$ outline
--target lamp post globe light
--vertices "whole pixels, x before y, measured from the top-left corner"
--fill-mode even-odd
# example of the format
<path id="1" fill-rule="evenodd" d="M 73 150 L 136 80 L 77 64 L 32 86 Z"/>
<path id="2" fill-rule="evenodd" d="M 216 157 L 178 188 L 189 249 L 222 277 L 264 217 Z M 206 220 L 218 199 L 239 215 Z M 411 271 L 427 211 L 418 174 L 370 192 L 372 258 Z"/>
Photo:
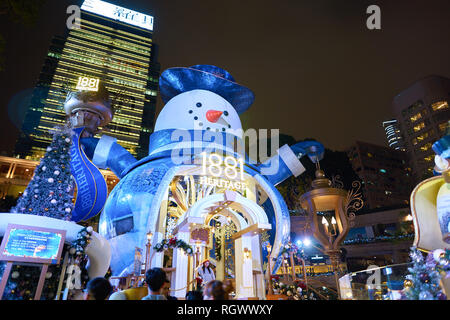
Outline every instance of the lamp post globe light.
<path id="1" fill-rule="evenodd" d="M 273 289 L 272 276 L 272 270 L 270 261 L 271 257 L 270 256 L 272 249 L 272 247 L 270 243 L 268 241 L 266 246 L 268 254 L 267 255 L 267 268 L 268 272 L 267 273 L 269 278 L 268 280 L 269 284 L 268 289 L 268 293 L 269 295 L 273 295 L 274 293 Z"/>
<path id="2" fill-rule="evenodd" d="M 300 199 L 301 206 L 307 211 L 307 219 L 312 230 L 313 235 L 324 248 L 324 253 L 329 256 L 332 264 L 335 277 L 338 294 L 339 294 L 338 272 L 340 259 L 340 247 L 353 223 L 355 215 L 353 211 L 360 209 L 363 204 L 360 193 L 352 191 L 349 192 L 341 188 L 337 188 L 333 187 L 331 181 L 325 177 L 324 172 L 318 167 L 316 171 L 316 179 L 311 183 L 312 189 L 301 196 Z M 357 186 L 360 182 L 354 182 L 353 187 Z"/>
<path id="3" fill-rule="evenodd" d="M 153 235 L 153 233 L 152 232 L 148 232 L 147 235 L 146 251 L 145 266 L 145 273 L 150 267 L 151 259 L 150 254 L 151 246 Z"/>

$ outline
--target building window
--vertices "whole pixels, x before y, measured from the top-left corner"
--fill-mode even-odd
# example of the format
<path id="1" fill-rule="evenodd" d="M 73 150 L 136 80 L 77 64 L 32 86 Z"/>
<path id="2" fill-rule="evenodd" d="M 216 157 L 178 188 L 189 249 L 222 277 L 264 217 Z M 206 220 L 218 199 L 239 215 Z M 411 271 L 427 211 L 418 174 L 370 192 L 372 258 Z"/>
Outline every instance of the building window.
<path id="1" fill-rule="evenodd" d="M 419 100 L 416 102 L 410 106 L 409 106 L 407 110 L 410 114 L 414 112 L 419 108 L 423 106 L 423 101 L 421 100 Z M 406 115 L 402 113 L 403 117 L 404 116 Z"/>
<path id="2" fill-rule="evenodd" d="M 439 101 L 441 102 L 436 102 L 431 105 L 433 111 L 438 111 L 442 110 L 447 109 L 449 108 L 448 103 L 447 101 Z"/>
<path id="3" fill-rule="evenodd" d="M 447 122 L 442 122 L 444 123 L 439 124 L 439 131 L 441 132 L 445 132 L 447 128 L 448 124 Z"/>
<path id="4" fill-rule="evenodd" d="M 415 144 L 420 143 L 426 139 L 433 135 L 434 131 L 433 130 L 429 130 L 431 131 L 428 131 L 417 137 L 412 140 L 414 145 L 417 145 Z"/>
<path id="5" fill-rule="evenodd" d="M 424 122 L 422 122 L 417 125 L 413 127 L 414 131 L 417 132 L 423 129 L 425 126 Z"/>
<path id="6" fill-rule="evenodd" d="M 432 143 L 428 142 L 430 143 L 427 143 L 419 148 L 421 149 L 420 150 L 425 152 L 425 151 L 429 150 L 432 146 Z"/>
<path id="7" fill-rule="evenodd" d="M 427 162 L 433 161 L 434 157 L 435 156 L 431 155 L 426 157 L 423 159 Z"/>
<path id="8" fill-rule="evenodd" d="M 413 122 L 414 122 L 422 118 L 422 116 L 420 112 L 410 117 L 410 121 Z"/>

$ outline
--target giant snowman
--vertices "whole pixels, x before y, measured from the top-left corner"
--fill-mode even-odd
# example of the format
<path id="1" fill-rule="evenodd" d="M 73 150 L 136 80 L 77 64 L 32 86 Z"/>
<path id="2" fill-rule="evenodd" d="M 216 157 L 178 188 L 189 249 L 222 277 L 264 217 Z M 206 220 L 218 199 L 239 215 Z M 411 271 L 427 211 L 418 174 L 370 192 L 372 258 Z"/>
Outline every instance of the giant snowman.
<path id="1" fill-rule="evenodd" d="M 283 145 L 274 156 L 262 164 L 253 164 L 242 149 L 237 150 L 236 145 L 242 142 L 242 127 L 239 115 L 246 111 L 254 102 L 254 95 L 252 91 L 236 82 L 227 71 L 213 65 L 196 65 L 189 67 L 178 67 L 165 70 L 160 76 L 160 93 L 165 105 L 157 118 L 154 130 L 150 138 L 149 155 L 138 162 L 112 138 L 105 135 L 100 139 L 89 138 L 81 139 L 87 154 L 91 155 L 93 161 L 97 166 L 110 169 L 121 179 L 109 196 L 100 218 L 99 233 L 109 240 L 112 252 L 111 267 L 113 274 L 124 276 L 133 272 L 135 247 L 144 248 L 147 242 L 147 233 L 153 232 L 153 244 L 165 238 L 166 219 L 168 212 L 176 210 L 180 222 L 194 204 L 192 199 L 182 199 L 178 206 L 173 198 L 180 200 L 179 190 L 172 189 L 175 181 L 181 182 L 177 189 L 188 186 L 186 180 L 191 178 L 190 193 L 197 183 L 197 201 L 200 193 L 198 183 L 192 176 L 200 169 L 199 159 L 202 152 L 215 153 L 219 152 L 225 156 L 244 159 L 245 178 L 252 189 L 242 193 L 249 197 L 260 207 L 271 227 L 268 240 L 272 246 L 271 255 L 275 272 L 279 268 L 281 261 L 279 256 L 282 248 L 289 241 L 290 229 L 290 221 L 288 209 L 282 197 L 274 186 L 292 175 L 297 176 L 306 170 L 299 159 L 316 162 L 323 156 L 323 146 L 317 142 L 302 142 L 292 146 Z M 162 266 L 162 257 L 152 262 L 152 266 Z M 203 186 L 209 194 L 214 191 L 212 186 Z M 262 257 L 266 257 L 267 251 L 263 247 Z"/>

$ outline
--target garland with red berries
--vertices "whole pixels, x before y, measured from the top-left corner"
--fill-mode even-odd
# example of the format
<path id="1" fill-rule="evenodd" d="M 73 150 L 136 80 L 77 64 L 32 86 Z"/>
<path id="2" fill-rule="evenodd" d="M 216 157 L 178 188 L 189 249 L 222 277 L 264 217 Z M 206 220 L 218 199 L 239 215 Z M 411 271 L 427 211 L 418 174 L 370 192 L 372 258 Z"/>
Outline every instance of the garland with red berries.
<path id="1" fill-rule="evenodd" d="M 168 239 L 164 239 L 160 242 L 155 245 L 154 248 L 156 252 L 160 252 L 165 251 L 171 248 L 179 248 L 183 250 L 186 254 L 191 255 L 193 254 L 193 250 L 191 246 L 184 241 L 175 237 Z"/>

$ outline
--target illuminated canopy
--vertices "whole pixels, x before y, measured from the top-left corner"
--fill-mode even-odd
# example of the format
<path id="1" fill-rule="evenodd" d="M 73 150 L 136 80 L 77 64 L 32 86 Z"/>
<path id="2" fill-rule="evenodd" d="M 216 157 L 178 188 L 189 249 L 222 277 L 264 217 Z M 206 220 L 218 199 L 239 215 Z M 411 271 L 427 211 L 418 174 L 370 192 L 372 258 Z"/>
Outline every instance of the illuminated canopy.
<path id="1" fill-rule="evenodd" d="M 80 9 L 97 14 L 116 20 L 149 30 L 153 32 L 153 17 L 145 14 L 139 13 L 135 11 L 111 4 L 107 2 L 99 0 L 85 0 L 82 5 Z"/>

